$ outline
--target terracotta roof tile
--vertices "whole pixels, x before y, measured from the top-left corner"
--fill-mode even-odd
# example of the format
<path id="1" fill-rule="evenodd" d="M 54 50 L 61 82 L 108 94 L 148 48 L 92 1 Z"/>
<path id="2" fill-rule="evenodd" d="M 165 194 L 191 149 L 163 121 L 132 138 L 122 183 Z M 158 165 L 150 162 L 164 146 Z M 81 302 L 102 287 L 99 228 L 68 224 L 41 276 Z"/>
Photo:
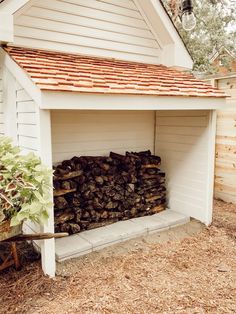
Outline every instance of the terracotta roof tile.
<path id="1" fill-rule="evenodd" d="M 133 94 L 147 94 L 161 96 L 183 96 L 206 97 L 225 97 L 226 95 L 221 91 L 208 85 L 204 82 L 194 78 L 191 74 L 175 70 L 162 65 L 156 65 L 102 58 L 85 56 L 81 55 L 34 49 L 10 46 L 5 49 L 11 57 L 20 67 L 24 69 L 39 88 L 43 90 L 66 91 L 106 93 Z"/>

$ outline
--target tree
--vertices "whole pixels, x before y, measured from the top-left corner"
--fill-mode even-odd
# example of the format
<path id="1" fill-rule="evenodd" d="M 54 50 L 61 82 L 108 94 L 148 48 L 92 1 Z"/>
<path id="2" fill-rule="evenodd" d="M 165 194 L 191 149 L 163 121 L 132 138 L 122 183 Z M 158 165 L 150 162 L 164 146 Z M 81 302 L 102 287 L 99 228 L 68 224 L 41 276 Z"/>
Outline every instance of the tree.
<path id="1" fill-rule="evenodd" d="M 236 45 L 236 9 L 235 11 L 236 1 L 232 0 L 194 0 L 193 2 L 195 15 L 197 23 L 195 29 L 189 32 L 184 31 L 181 24 L 180 15 L 180 9 L 181 0 L 163 0 L 163 2 L 181 35 L 194 61 L 194 71 L 214 73 L 215 69 L 209 62 L 211 56 L 223 46 L 234 53 Z"/>

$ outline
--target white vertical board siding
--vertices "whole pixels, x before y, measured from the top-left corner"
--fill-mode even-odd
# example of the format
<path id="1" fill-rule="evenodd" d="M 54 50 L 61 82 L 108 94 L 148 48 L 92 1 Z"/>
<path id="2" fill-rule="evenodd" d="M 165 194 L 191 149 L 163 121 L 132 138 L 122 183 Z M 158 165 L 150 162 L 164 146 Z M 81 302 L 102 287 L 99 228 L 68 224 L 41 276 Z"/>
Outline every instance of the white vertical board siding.
<path id="1" fill-rule="evenodd" d="M 159 57 L 160 47 L 155 37 L 150 30 L 141 14 L 132 0 L 51 0 L 33 1 L 33 5 L 20 15 L 15 18 L 15 34 L 14 44 L 18 45 L 69 52 L 108 57 L 118 58 L 126 60 L 138 61 L 150 63 L 156 63 L 160 62 Z"/>
<path id="2" fill-rule="evenodd" d="M 112 151 L 123 154 L 127 151 L 140 151 L 149 149 L 154 151 L 154 127 L 155 113 L 152 111 L 75 111 L 73 110 L 69 111 L 60 110 L 51 112 L 52 134 L 52 148 L 53 162 L 60 162 L 66 159 L 72 158 L 73 156 L 88 155 L 94 156 L 99 155 L 107 155 Z"/>
<path id="3" fill-rule="evenodd" d="M 1 58 L 0 60 L 0 135 L 4 135 L 4 116 L 3 99 L 3 78 L 2 73 Z"/>
<path id="4" fill-rule="evenodd" d="M 162 159 L 162 168 L 166 173 L 166 178 L 168 201 L 168 207 L 172 209 L 186 214 L 203 222 L 207 222 L 208 192 L 209 150 L 209 111 L 161 111 L 156 113 L 156 140 L 155 151 L 156 155 L 160 155 Z"/>
<path id="5" fill-rule="evenodd" d="M 17 138 L 19 147 L 21 148 L 23 153 L 27 153 L 32 152 L 38 155 L 39 151 L 39 146 L 38 135 L 39 131 L 38 118 L 38 110 L 37 106 L 30 96 L 26 92 L 19 84 L 17 84 L 16 93 L 16 103 L 17 125 Z"/>

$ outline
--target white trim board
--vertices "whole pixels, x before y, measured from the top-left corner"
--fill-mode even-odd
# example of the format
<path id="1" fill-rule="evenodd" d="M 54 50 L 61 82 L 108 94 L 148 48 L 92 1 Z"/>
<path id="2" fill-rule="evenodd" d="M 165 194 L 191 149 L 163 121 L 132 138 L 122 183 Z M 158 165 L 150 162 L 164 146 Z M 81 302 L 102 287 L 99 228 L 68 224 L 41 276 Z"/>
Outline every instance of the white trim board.
<path id="1" fill-rule="evenodd" d="M 139 8 L 145 13 L 148 19 L 151 26 L 152 31 L 158 35 L 158 37 L 162 44 L 163 52 L 162 54 L 163 58 L 168 59 L 168 61 L 164 63 L 169 66 L 176 66 L 180 68 L 192 69 L 193 61 L 178 32 L 170 18 L 166 12 L 163 6 L 160 1 L 154 0 L 135 0 L 135 4 L 139 4 Z M 163 63 L 163 61 L 160 62 Z"/>
<path id="2" fill-rule="evenodd" d="M 226 102 L 225 98 L 181 97 L 169 96 L 137 95 L 105 94 L 88 93 L 66 92 L 42 91 L 41 105 L 40 109 L 49 109 L 92 110 L 207 110 L 222 109 L 226 107 Z"/>
<path id="3" fill-rule="evenodd" d="M 0 43 L 4 43 L 13 42 L 13 39 L 14 35 L 13 34 L 14 32 L 13 27 L 14 29 L 13 22 L 13 16 L 10 14 L 4 12 L 0 12 Z"/>
<path id="4" fill-rule="evenodd" d="M 211 111 L 209 116 L 208 131 L 209 140 L 208 143 L 209 143 L 208 148 L 208 164 L 207 183 L 208 181 L 207 188 L 207 205 L 206 216 L 205 221 L 206 225 L 210 225 L 212 221 L 213 202 L 214 192 L 214 182 L 215 162 L 215 154 L 216 134 L 216 127 L 217 115 L 216 110 L 212 111 Z"/>
<path id="5" fill-rule="evenodd" d="M 2 12 L 6 12 L 10 14 L 13 14 L 21 8 L 31 0 L 6 0 L 0 5 L 0 9 Z"/>
<path id="6" fill-rule="evenodd" d="M 27 74 L 5 51 L 1 48 L 0 49 L 0 54 L 2 55 L 3 59 L 3 63 L 6 67 L 16 79 L 17 81 L 26 91 L 39 106 L 40 106 L 41 102 L 41 91 Z"/>

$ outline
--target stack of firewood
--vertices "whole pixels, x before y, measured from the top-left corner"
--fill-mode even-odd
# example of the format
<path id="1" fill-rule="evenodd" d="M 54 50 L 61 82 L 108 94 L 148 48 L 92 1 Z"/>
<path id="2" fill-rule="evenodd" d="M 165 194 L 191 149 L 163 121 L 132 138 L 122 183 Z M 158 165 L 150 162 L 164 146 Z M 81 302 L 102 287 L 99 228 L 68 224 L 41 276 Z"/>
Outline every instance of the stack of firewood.
<path id="1" fill-rule="evenodd" d="M 68 232 L 71 234 L 87 229 L 91 229 L 121 220 L 153 214 L 165 209 L 166 196 L 165 181 L 165 175 L 160 169 L 161 158 L 153 155 L 148 151 L 137 153 L 128 153 L 124 156 L 111 152 L 109 157 L 74 157 L 70 160 L 64 161 L 54 168 L 54 196 L 55 228 L 56 232 Z"/>

